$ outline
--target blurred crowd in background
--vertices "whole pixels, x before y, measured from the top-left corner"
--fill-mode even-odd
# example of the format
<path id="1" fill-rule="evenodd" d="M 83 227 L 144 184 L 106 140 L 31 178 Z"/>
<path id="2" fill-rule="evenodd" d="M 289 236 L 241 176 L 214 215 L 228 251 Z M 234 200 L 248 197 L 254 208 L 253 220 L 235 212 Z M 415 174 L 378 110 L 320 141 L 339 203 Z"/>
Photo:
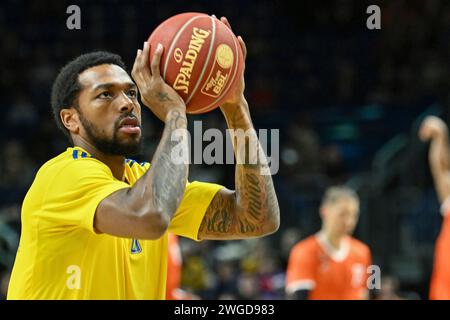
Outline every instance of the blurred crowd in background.
<path id="1" fill-rule="evenodd" d="M 450 43 L 450 2 L 443 0 L 400 0 L 367 2 L 356 0 L 345 0 L 313 2 L 251 1 L 118 1 L 31 1 L 3 0 L 0 5 L 1 70 L 0 79 L 2 114 L 0 121 L 0 259 L 1 296 L 5 296 L 9 272 L 13 264 L 20 233 L 20 206 L 37 170 L 45 162 L 66 149 L 68 142 L 53 122 L 50 106 L 50 89 L 56 74 L 65 63 L 83 53 L 101 49 L 120 54 L 131 70 L 136 51 L 160 22 L 177 13 L 195 11 L 227 17 L 236 33 L 242 35 L 247 45 L 246 94 L 256 128 L 280 128 L 280 171 L 273 177 L 281 208 L 281 227 L 277 233 L 269 237 L 255 240 L 222 242 L 206 241 L 199 243 L 181 239 L 183 258 L 182 287 L 203 298 L 236 299 L 283 299 L 286 265 L 290 248 L 298 241 L 320 229 L 318 207 L 325 188 L 335 184 L 347 184 L 357 191 L 361 199 L 361 216 L 355 235 L 372 249 L 373 263 L 380 266 L 382 273 L 382 289 L 372 294 L 374 299 L 426 299 L 432 264 L 434 243 L 441 224 L 439 207 L 427 164 L 427 146 L 417 140 L 417 125 L 424 115 L 434 114 L 450 120 L 449 69 Z M 211 181 L 234 187 L 234 165 L 191 165 L 190 180 Z M 162 125 L 150 112 L 143 112 L 145 150 L 140 159 L 150 159 L 160 137 Z M 201 120 L 204 128 L 227 128 L 219 109 L 208 114 L 189 117 L 190 121 Z M 381 6 L 381 30 L 367 30 L 367 5 L 375 3 Z M 81 7 L 81 30 L 68 30 L 66 9 L 72 3 Z"/>

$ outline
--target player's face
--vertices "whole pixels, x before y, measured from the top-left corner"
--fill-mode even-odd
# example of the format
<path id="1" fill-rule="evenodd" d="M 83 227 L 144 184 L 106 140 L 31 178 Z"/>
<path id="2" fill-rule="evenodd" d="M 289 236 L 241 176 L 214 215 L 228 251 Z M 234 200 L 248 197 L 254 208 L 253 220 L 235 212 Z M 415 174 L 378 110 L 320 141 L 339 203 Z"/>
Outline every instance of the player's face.
<path id="1" fill-rule="evenodd" d="M 126 72 L 118 66 L 109 64 L 104 64 L 87 69 L 79 75 L 79 81 L 82 87 L 78 100 L 79 109 L 80 129 L 80 134 L 104 154 L 130 156 L 139 153 L 141 148 L 141 109 L 137 99 L 138 93 L 137 87 Z"/>
<path id="2" fill-rule="evenodd" d="M 352 234 L 354 230 L 358 220 L 359 214 L 359 206 L 358 202 L 352 199 L 344 198 L 331 205 L 326 208 L 326 222 L 327 224 L 334 234 L 343 235 L 348 235 Z"/>

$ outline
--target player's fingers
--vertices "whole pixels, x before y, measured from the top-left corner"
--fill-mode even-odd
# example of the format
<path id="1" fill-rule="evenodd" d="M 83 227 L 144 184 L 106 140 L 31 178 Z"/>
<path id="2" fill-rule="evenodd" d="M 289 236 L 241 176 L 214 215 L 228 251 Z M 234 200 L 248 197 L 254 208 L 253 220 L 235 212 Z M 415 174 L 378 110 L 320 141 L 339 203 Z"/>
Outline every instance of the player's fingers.
<path id="1" fill-rule="evenodd" d="M 138 78 L 140 59 L 142 54 L 142 50 L 138 49 L 137 52 L 135 60 L 133 66 L 131 74 L 133 78 L 136 81 L 137 76 Z"/>
<path id="2" fill-rule="evenodd" d="M 151 76 L 149 62 L 149 57 L 150 45 L 146 42 L 144 42 L 143 50 L 139 49 L 137 50 L 137 54 L 134 65 L 132 71 L 132 76 L 139 89 L 139 94 L 142 100 L 149 87 L 148 85 L 151 80 Z"/>
<path id="3" fill-rule="evenodd" d="M 148 46 L 144 41 L 144 45 L 143 50 L 138 49 L 134 67 L 133 65 L 132 76 L 135 81 L 140 84 L 147 83 L 149 82 L 151 77 L 150 70 L 148 63 L 149 51 Z"/>
<path id="4" fill-rule="evenodd" d="M 242 37 L 240 36 L 237 37 L 237 38 L 240 45 L 243 53 L 244 61 L 245 61 L 247 54 L 247 50 L 246 45 Z"/>
<path id="5" fill-rule="evenodd" d="M 145 81 L 149 81 L 151 76 L 151 72 L 149 63 L 150 49 L 150 44 L 146 41 L 144 44 L 142 52 L 140 58 L 140 65 L 141 71 Z"/>
<path id="6" fill-rule="evenodd" d="M 221 21 L 231 30 L 232 30 L 231 26 L 229 22 L 226 17 L 222 16 L 220 19 L 220 21 Z"/>
<path id="7" fill-rule="evenodd" d="M 423 125 L 420 127 L 419 128 L 418 133 L 419 139 L 420 137 L 423 141 L 424 133 L 425 129 Z"/>
<path id="8" fill-rule="evenodd" d="M 427 124 L 424 124 L 419 130 L 419 135 L 423 141 L 427 141 L 433 138 L 433 134 L 434 136 L 437 132 L 435 129 Z"/>
<path id="9" fill-rule="evenodd" d="M 163 51 L 163 47 L 162 44 L 158 43 L 158 44 L 154 53 L 154 55 L 151 64 L 151 71 L 153 76 L 160 76 L 160 62 Z"/>
<path id="10" fill-rule="evenodd" d="M 428 128 L 422 128 L 419 132 L 419 137 L 421 140 L 425 142 L 429 140 L 431 135 L 429 131 L 429 130 L 426 129 Z"/>
<path id="11" fill-rule="evenodd" d="M 144 66 L 148 66 L 149 68 L 149 59 L 148 59 L 150 52 L 150 45 L 146 40 L 143 45 L 142 56 L 142 65 Z"/>
<path id="12" fill-rule="evenodd" d="M 138 58 L 140 54 L 140 51 L 142 50 L 138 49 L 137 50 L 136 55 L 132 69 L 132 73 L 134 73 L 136 71 L 137 67 Z"/>

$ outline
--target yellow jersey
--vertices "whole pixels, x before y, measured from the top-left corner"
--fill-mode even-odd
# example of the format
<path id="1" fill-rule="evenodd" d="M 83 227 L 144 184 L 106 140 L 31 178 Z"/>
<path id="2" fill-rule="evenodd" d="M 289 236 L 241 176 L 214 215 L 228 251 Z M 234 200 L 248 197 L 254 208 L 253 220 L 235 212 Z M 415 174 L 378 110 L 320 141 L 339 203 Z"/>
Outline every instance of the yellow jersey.
<path id="1" fill-rule="evenodd" d="M 93 157 L 82 148 L 74 147 L 67 150 L 43 165 L 38 172 L 24 200 L 21 213 L 22 227 L 20 242 L 10 281 L 7 298 L 12 299 L 164 299 L 166 292 L 167 260 L 168 256 L 168 238 L 167 233 L 158 240 L 143 240 L 122 238 L 95 232 L 93 223 L 97 206 L 104 199 L 117 190 L 131 187 L 150 167 L 150 163 L 138 163 L 133 160 L 126 160 L 125 173 L 127 183 L 116 179 L 107 165 Z M 169 232 L 198 241 L 198 231 L 206 210 L 216 193 L 222 186 L 210 183 L 192 182 L 187 185 L 183 199 L 168 228 Z"/>

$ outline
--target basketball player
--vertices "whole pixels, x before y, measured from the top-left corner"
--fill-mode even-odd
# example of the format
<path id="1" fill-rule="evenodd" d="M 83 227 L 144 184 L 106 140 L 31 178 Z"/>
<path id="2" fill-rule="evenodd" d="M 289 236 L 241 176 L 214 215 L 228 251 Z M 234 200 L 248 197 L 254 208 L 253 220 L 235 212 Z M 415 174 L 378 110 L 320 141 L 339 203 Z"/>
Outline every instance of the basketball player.
<path id="1" fill-rule="evenodd" d="M 145 42 L 143 50 L 138 50 L 130 78 L 120 57 L 106 52 L 94 52 L 80 56 L 66 65 L 57 76 L 52 89 L 52 106 L 57 123 L 74 145 L 41 167 L 23 202 L 21 239 L 9 286 L 8 299 L 164 299 L 166 294 L 166 281 L 168 246 L 168 232 L 196 240 L 211 239 L 221 240 L 259 237 L 275 232 L 279 225 L 279 207 L 270 175 L 261 174 L 268 161 L 236 165 L 235 191 L 216 184 L 188 181 L 188 164 L 172 162 L 171 153 L 174 145 L 188 149 L 186 107 L 181 97 L 161 78 L 159 67 L 163 48 L 159 45 L 150 66 L 148 61 L 150 45 Z M 164 122 L 164 131 L 151 163 L 138 163 L 128 157 L 139 152 L 141 143 L 141 106 L 138 101 L 139 93 L 143 104 Z M 234 93 L 220 108 L 230 129 L 254 129 L 244 94 L 244 76 Z M 234 144 L 236 156 L 240 156 L 246 147 Z M 179 135 L 177 141 L 173 141 L 171 136 L 176 130 Z M 243 40 L 238 38 L 244 54 L 246 50 Z M 258 143 L 259 158 L 265 157 Z"/>
<path id="2" fill-rule="evenodd" d="M 166 296 L 166 300 L 197 300 L 201 298 L 198 296 L 180 288 L 181 284 L 182 268 L 182 257 L 181 248 L 179 242 L 178 236 L 172 233 L 168 233 L 168 268 L 167 273 Z"/>
<path id="3" fill-rule="evenodd" d="M 430 141 L 429 156 L 429 163 L 438 197 L 441 204 L 441 213 L 443 216 L 443 220 L 440 233 L 435 246 L 434 264 L 430 287 L 429 298 L 435 300 L 450 300 L 450 261 L 449 257 L 450 243 L 450 220 L 449 216 L 450 208 L 450 153 L 448 135 L 448 128 L 444 121 L 437 117 L 433 116 L 428 116 L 422 123 L 419 132 L 419 137 L 424 141 Z"/>
<path id="4" fill-rule="evenodd" d="M 286 278 L 286 294 L 289 299 L 315 299 L 323 300 L 327 299 L 340 300 L 356 300 L 368 298 L 368 292 L 366 283 L 368 278 L 367 269 L 371 263 L 371 256 L 369 248 L 361 242 L 350 236 L 355 228 L 358 219 L 359 209 L 359 199 L 354 191 L 345 187 L 332 187 L 326 191 L 320 209 L 320 213 L 322 220 L 322 228 L 318 233 L 298 243 L 292 248 L 289 259 Z"/>

